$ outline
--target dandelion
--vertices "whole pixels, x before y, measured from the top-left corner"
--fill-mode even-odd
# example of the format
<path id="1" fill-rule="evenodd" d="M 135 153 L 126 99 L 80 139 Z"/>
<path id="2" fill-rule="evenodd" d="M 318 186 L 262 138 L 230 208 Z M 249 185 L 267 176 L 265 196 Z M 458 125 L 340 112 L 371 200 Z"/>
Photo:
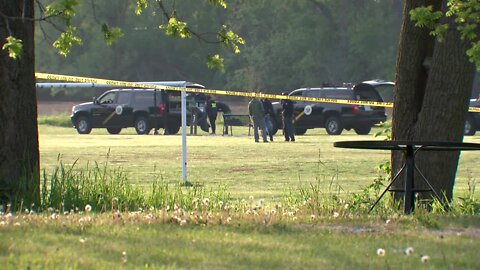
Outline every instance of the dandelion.
<path id="1" fill-rule="evenodd" d="M 349 204 L 348 203 L 344 205 L 344 209 L 347 210 L 349 208 Z"/>
<path id="2" fill-rule="evenodd" d="M 264 203 L 264 199 L 260 199 L 259 201 L 260 205 L 263 205 Z"/>
<path id="3" fill-rule="evenodd" d="M 380 248 L 378 249 L 377 250 L 377 255 L 380 256 L 385 256 L 386 253 L 384 249 Z"/>
<path id="4" fill-rule="evenodd" d="M 409 255 L 413 254 L 414 250 L 413 247 L 407 247 L 405 250 L 405 254 L 408 255 Z"/>
<path id="5" fill-rule="evenodd" d="M 250 202 L 251 201 L 255 200 L 254 199 L 254 198 L 251 194 L 249 197 Z"/>
<path id="6" fill-rule="evenodd" d="M 423 255 L 420 260 L 421 260 L 422 263 L 428 263 L 430 259 L 431 258 L 427 255 Z"/>
<path id="7" fill-rule="evenodd" d="M 388 219 L 385 221 L 385 224 L 389 224 L 391 221 L 392 220 Z"/>
<path id="8" fill-rule="evenodd" d="M 232 218 L 230 217 L 229 216 L 226 220 L 226 222 L 227 224 L 231 222 Z"/>
<path id="9" fill-rule="evenodd" d="M 180 222 L 180 226 L 182 226 L 188 223 L 187 222 L 185 219 L 184 220 L 183 218 Z"/>
<path id="10" fill-rule="evenodd" d="M 222 202 L 224 201 L 219 201 L 218 204 L 220 208 L 222 208 L 224 203 Z"/>
<path id="11" fill-rule="evenodd" d="M 334 212 L 333 217 L 335 218 L 337 218 L 341 215 L 337 212 Z"/>
<path id="12" fill-rule="evenodd" d="M 272 215 L 275 215 L 276 214 L 276 210 L 274 209 L 272 209 L 271 212 Z"/>
<path id="13" fill-rule="evenodd" d="M 82 245 L 83 244 L 86 242 L 86 239 L 84 238 L 80 238 L 79 241 Z"/>
<path id="14" fill-rule="evenodd" d="M 92 206 L 88 204 L 85 206 L 85 212 L 89 213 L 90 211 L 91 213 L 92 207 Z"/>
<path id="15" fill-rule="evenodd" d="M 317 217 L 313 214 L 310 216 L 311 220 L 315 220 L 316 218 Z"/>
<path id="16" fill-rule="evenodd" d="M 209 199 L 208 198 L 204 198 L 202 201 L 202 204 L 208 206 L 209 202 Z"/>
<path id="17" fill-rule="evenodd" d="M 127 263 L 127 255 L 126 251 L 123 251 L 122 254 L 122 261 L 123 263 Z"/>

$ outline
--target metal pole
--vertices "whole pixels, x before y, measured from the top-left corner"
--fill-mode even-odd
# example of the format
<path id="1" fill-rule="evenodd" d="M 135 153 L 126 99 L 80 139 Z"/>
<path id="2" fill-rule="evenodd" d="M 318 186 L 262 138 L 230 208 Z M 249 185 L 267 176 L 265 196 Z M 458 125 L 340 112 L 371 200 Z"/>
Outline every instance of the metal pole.
<path id="1" fill-rule="evenodd" d="M 184 89 L 181 93 L 181 110 L 182 132 L 182 181 L 185 186 L 187 182 L 187 163 L 186 154 L 187 156 L 186 139 L 187 130 L 186 125 L 187 118 L 186 97 L 186 84 L 183 85 Z"/>

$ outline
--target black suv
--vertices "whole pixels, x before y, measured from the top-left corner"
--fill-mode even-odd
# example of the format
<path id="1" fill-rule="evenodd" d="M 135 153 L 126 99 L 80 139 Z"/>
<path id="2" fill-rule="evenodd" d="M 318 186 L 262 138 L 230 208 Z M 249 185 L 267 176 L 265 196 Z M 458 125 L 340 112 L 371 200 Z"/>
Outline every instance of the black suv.
<path id="1" fill-rule="evenodd" d="M 93 128 L 106 128 L 110 134 L 119 134 L 122 128 L 135 127 L 137 134 L 148 134 L 152 128 L 164 128 L 168 134 L 177 134 L 181 125 L 181 93 L 178 91 L 171 91 L 148 89 L 114 89 L 105 92 L 98 98 L 94 98 L 93 102 L 83 103 L 72 107 L 71 121 L 79 134 L 89 134 Z M 187 99 L 187 106 L 196 106 L 196 102 L 192 99 L 195 95 L 190 95 Z M 188 84 L 187 87 L 192 88 L 205 88 L 200 84 Z"/>
<path id="2" fill-rule="evenodd" d="M 365 135 L 369 133 L 375 124 L 385 121 L 387 117 L 385 111 L 384 107 L 358 105 L 354 105 L 327 103 L 316 103 L 300 101 L 294 101 L 294 115 L 298 117 L 295 123 L 296 135 L 304 135 L 308 129 L 319 128 L 325 128 L 328 134 L 333 135 L 340 135 L 345 128 L 347 130 L 354 129 L 357 134 Z M 375 101 L 383 103 L 384 99 L 378 90 L 381 88 L 386 92 L 393 91 L 394 84 L 392 82 L 376 81 L 369 81 L 358 84 L 353 87 L 349 86 L 335 87 L 307 88 L 303 88 L 292 91 L 289 96 L 309 97 L 333 99 Z M 273 102 L 274 108 L 276 113 L 274 122 L 277 129 L 281 127 L 281 106 L 280 102 Z M 308 114 L 301 112 L 309 112 Z"/>
<path id="3" fill-rule="evenodd" d="M 467 116 L 467 119 L 465 125 L 465 129 L 464 134 L 470 136 L 471 136 L 475 135 L 476 131 L 480 129 L 480 113 L 473 112 L 469 112 Z M 480 102 L 476 99 L 470 99 L 469 107 L 480 107 Z"/>

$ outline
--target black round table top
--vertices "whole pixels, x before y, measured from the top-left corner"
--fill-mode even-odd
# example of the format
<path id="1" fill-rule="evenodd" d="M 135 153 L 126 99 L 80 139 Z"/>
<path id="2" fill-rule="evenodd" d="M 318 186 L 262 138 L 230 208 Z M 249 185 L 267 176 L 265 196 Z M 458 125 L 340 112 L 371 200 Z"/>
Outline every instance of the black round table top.
<path id="1" fill-rule="evenodd" d="M 461 151 L 470 150 L 480 150 L 480 144 L 476 143 L 450 142 L 440 141 L 442 142 L 428 141 L 395 141 L 364 140 L 360 141 L 342 141 L 334 142 L 334 147 L 344 148 L 367 149 L 392 150 L 403 150 L 409 147 L 415 150 L 417 149 L 435 151 L 444 151 L 463 150 Z"/>

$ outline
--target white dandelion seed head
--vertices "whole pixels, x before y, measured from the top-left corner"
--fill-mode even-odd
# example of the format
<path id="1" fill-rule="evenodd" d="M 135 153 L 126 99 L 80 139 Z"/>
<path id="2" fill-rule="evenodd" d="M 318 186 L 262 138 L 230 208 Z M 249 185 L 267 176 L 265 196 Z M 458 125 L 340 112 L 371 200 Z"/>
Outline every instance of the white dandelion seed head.
<path id="1" fill-rule="evenodd" d="M 335 218 L 337 218 L 341 215 L 337 212 L 334 212 L 333 217 Z"/>
<path id="2" fill-rule="evenodd" d="M 380 256 L 385 256 L 386 253 L 384 249 L 380 248 L 378 249 L 377 250 L 377 255 Z"/>
<path id="3" fill-rule="evenodd" d="M 309 217 L 313 220 L 317 219 L 316 218 L 316 215 L 313 214 Z"/>
<path id="4" fill-rule="evenodd" d="M 250 202 L 251 201 L 255 200 L 254 199 L 254 198 L 251 194 L 249 197 Z"/>
<path id="5" fill-rule="evenodd" d="M 204 205 L 208 205 L 209 203 L 209 199 L 208 198 L 204 198 L 202 201 L 202 202 Z"/>
<path id="6" fill-rule="evenodd" d="M 275 215 L 276 214 L 276 210 L 274 209 L 272 209 L 271 212 L 272 215 Z"/>
<path id="7" fill-rule="evenodd" d="M 82 245 L 83 244 L 86 242 L 86 239 L 84 238 L 80 238 L 79 241 Z"/>
<path id="8" fill-rule="evenodd" d="M 92 208 L 93 207 L 89 204 L 88 203 L 85 207 L 85 212 L 89 213 L 90 211 L 91 213 Z"/>
<path id="9" fill-rule="evenodd" d="M 180 226 L 182 226 L 188 223 L 187 222 L 185 219 L 184 220 L 183 218 L 180 222 Z"/>
<path id="10" fill-rule="evenodd" d="M 344 209 L 347 210 L 349 208 L 349 204 L 348 203 L 344 205 Z"/>
<path id="11" fill-rule="evenodd" d="M 430 259 L 431 258 L 427 255 L 423 255 L 420 260 L 421 260 L 422 263 L 428 263 Z"/>
<path id="12" fill-rule="evenodd" d="M 409 255 L 413 254 L 414 250 L 413 247 L 407 247 L 405 250 L 405 254 L 408 255 Z"/>
<path id="13" fill-rule="evenodd" d="M 126 250 L 125 252 L 124 250 L 122 253 L 122 256 L 126 256 L 127 254 Z"/>
<path id="14" fill-rule="evenodd" d="M 392 220 L 388 219 L 385 221 L 385 224 L 389 224 L 391 221 Z"/>

